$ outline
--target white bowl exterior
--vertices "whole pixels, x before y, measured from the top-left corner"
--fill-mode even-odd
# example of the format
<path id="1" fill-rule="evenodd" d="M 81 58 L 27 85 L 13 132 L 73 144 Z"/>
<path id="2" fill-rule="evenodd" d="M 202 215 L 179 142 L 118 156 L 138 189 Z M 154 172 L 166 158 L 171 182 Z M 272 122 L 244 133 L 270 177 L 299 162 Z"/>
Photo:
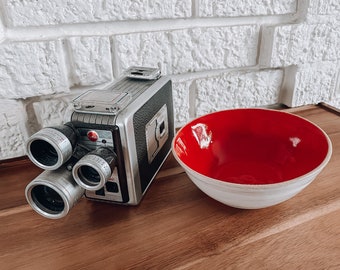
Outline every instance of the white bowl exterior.
<path id="1" fill-rule="evenodd" d="M 281 183 L 268 185 L 243 185 L 230 183 L 207 178 L 207 177 L 186 169 L 186 173 L 195 185 L 208 196 L 224 204 L 234 207 L 244 209 L 256 209 L 263 208 L 275 205 L 287 200 L 293 197 L 307 186 L 314 180 L 321 170 L 307 176 Z"/>

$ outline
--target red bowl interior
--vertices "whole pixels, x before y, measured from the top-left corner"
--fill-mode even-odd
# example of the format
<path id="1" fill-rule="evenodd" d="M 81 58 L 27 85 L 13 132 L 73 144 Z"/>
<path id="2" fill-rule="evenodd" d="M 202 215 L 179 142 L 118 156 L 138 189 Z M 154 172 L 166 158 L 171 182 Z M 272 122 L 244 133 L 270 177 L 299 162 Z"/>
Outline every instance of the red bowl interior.
<path id="1" fill-rule="evenodd" d="M 174 152 L 183 163 L 195 171 L 206 176 L 223 181 L 242 184 L 265 184 L 283 182 L 304 175 L 319 166 L 327 156 L 329 145 L 327 138 L 321 129 L 303 118 L 284 112 L 262 109 L 237 109 L 217 112 L 199 118 L 184 126 L 177 134 L 174 140 Z"/>

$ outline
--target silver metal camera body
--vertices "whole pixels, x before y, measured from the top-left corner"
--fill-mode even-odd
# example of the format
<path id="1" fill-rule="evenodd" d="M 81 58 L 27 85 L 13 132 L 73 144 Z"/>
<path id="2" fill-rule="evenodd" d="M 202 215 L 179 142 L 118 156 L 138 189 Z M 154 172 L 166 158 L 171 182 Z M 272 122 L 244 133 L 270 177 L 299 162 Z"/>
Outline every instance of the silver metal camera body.
<path id="1" fill-rule="evenodd" d="M 30 137 L 27 143 L 27 153 L 30 159 L 38 166 L 46 170 L 26 187 L 26 197 L 32 208 L 42 215 L 49 218 L 59 218 L 66 215 L 70 207 L 84 194 L 88 199 L 131 205 L 135 205 L 139 203 L 170 151 L 174 132 L 174 126 L 172 92 L 171 80 L 167 77 L 161 77 L 158 69 L 131 67 L 120 80 L 103 90 L 91 90 L 86 92 L 73 101 L 74 111 L 71 117 L 71 121 L 60 127 L 45 128 Z M 64 172 L 69 170 L 66 177 L 70 183 L 69 189 L 63 189 L 64 184 L 60 184 L 55 170 Z M 69 200 L 65 194 L 73 194 Z M 53 203 L 58 203 L 60 208 L 54 207 Z M 33 194 L 37 192 L 45 194 Z"/>

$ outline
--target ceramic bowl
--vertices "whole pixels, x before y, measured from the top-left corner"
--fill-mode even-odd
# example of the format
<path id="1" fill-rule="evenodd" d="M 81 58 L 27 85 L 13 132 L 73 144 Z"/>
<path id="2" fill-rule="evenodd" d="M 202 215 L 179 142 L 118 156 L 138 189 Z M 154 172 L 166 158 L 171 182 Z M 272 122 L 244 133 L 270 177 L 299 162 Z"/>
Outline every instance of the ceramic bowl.
<path id="1" fill-rule="evenodd" d="M 172 151 L 176 159 L 196 186 L 209 196 L 220 202 L 233 207 L 247 209 L 256 209 L 271 206 L 287 200 L 295 195 L 309 185 L 327 164 L 330 159 L 332 151 L 331 141 L 324 131 L 314 124 L 303 118 L 286 112 L 266 109 L 233 109 L 213 113 L 200 117 L 192 121 L 179 130 L 172 143 Z"/>

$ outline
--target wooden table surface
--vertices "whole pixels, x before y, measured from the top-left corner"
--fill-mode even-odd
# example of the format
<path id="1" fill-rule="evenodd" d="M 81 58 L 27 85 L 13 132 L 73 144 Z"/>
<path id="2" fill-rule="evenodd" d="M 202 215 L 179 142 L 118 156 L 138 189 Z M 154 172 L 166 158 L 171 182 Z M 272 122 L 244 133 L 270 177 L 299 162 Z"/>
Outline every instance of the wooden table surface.
<path id="1" fill-rule="evenodd" d="M 333 145 L 333 155 L 328 165 L 311 185 L 291 199 L 276 206 L 258 210 L 242 210 L 229 207 L 215 201 L 198 190 L 171 156 L 165 164 L 139 206 L 121 206 L 90 201 L 83 199 L 72 209 L 67 217 L 57 220 L 49 220 L 38 215 L 27 205 L 24 195 L 25 186 L 42 171 L 26 160 L 0 163 L 0 269 L 192 269 L 340 269 L 340 120 L 339 113 L 333 112 L 322 106 L 309 106 L 291 111 L 308 119 L 319 125 L 331 138 Z"/>

